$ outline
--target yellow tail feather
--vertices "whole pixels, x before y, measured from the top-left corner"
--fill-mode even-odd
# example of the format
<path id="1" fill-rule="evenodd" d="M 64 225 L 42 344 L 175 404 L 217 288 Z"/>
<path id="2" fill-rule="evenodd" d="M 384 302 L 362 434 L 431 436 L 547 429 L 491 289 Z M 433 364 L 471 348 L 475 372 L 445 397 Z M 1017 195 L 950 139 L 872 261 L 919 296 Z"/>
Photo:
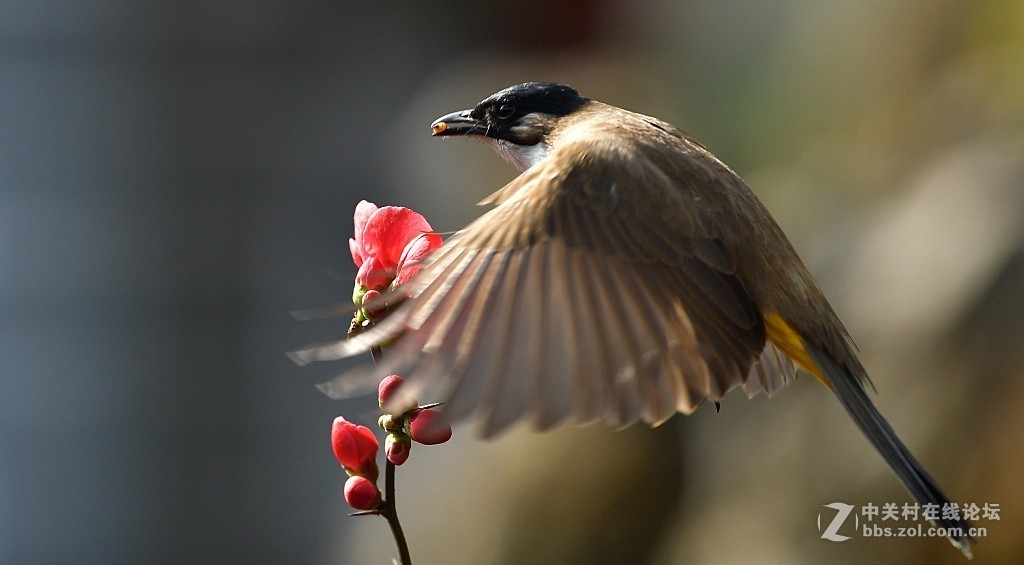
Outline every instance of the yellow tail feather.
<path id="1" fill-rule="evenodd" d="M 832 389 L 824 377 L 821 371 L 811 358 L 805 348 L 803 340 L 799 333 L 791 326 L 777 313 L 773 311 L 766 311 L 763 316 L 766 330 L 766 338 L 798 365 L 802 369 L 812 375 L 827 388 Z"/>

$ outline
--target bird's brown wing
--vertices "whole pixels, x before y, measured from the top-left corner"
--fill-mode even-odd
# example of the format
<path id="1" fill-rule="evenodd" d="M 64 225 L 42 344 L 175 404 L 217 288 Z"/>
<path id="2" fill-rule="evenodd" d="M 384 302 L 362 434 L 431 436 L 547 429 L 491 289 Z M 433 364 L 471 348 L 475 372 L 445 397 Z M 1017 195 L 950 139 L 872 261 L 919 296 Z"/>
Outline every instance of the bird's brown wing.
<path id="1" fill-rule="evenodd" d="M 764 322 L 736 273 L 735 255 L 706 219 L 716 212 L 684 183 L 705 181 L 697 168 L 668 171 L 645 158 L 639 149 L 600 140 L 564 144 L 501 191 L 500 204 L 451 238 L 430 258 L 430 265 L 402 290 L 410 296 L 377 329 L 351 340 L 295 353 L 299 362 L 347 356 L 365 350 L 388 336 L 401 334 L 381 365 L 363 373 L 347 373 L 322 386 L 329 395 L 344 395 L 364 379 L 396 372 L 410 380 L 408 391 L 422 401 L 441 401 L 452 419 L 478 414 L 484 436 L 495 433 L 528 414 L 542 430 L 568 417 L 583 423 L 602 418 L 619 427 L 640 419 L 657 425 L 678 411 L 690 413 L 706 398 L 717 400 L 731 389 L 744 384 L 749 394 L 778 389 L 792 376 L 791 363 L 765 342 Z"/>

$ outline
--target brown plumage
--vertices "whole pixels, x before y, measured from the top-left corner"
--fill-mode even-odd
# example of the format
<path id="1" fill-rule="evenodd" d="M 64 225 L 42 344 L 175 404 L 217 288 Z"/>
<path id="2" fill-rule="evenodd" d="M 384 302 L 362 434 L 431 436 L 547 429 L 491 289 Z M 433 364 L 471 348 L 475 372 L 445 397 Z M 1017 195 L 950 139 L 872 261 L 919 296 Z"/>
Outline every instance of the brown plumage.
<path id="1" fill-rule="evenodd" d="M 314 347 L 294 354 L 299 362 L 343 357 L 366 351 L 386 338 L 401 335 L 380 366 L 347 374 L 322 386 L 329 395 L 344 396 L 394 371 L 409 378 L 409 392 L 422 401 L 441 401 L 453 419 L 476 415 L 484 435 L 491 435 L 527 416 L 542 430 L 569 418 L 577 422 L 605 421 L 621 427 L 639 419 L 656 425 L 678 412 L 691 413 L 704 399 L 718 400 L 731 389 L 742 386 L 750 396 L 762 390 L 771 395 L 793 379 L 794 363 L 830 388 L 915 497 L 923 503 L 948 501 L 875 409 L 862 388 L 869 381 L 842 324 L 773 218 L 741 179 L 703 147 L 666 122 L 583 98 L 563 85 L 527 83 L 494 94 L 472 110 L 452 114 L 434 123 L 435 135 L 479 135 L 525 172 L 483 202 L 495 207 L 448 239 L 417 278 L 400 290 L 407 297 L 376 329 L 349 341 Z M 968 536 L 951 536 L 953 544 L 968 552 Z M 961 527 L 965 522 L 947 519 L 942 526 Z"/>

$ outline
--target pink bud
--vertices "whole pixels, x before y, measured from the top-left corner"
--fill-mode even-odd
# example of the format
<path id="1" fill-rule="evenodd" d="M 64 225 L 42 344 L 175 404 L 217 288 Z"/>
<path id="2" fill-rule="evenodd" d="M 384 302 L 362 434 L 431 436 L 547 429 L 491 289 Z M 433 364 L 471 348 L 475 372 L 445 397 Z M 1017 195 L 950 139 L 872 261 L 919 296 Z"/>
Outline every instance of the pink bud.
<path id="1" fill-rule="evenodd" d="M 386 305 L 383 299 L 381 293 L 376 290 L 370 289 L 363 294 L 361 301 L 363 309 L 368 318 L 377 318 L 385 309 Z"/>
<path id="2" fill-rule="evenodd" d="M 403 437 L 395 434 L 390 434 L 386 437 L 385 444 L 385 452 L 388 459 L 393 465 L 402 465 L 408 458 L 411 448 L 411 443 L 407 436 Z"/>
<path id="3" fill-rule="evenodd" d="M 370 289 L 365 292 L 362 298 L 362 301 L 364 305 L 368 302 L 379 298 L 382 295 L 376 290 Z"/>
<path id="4" fill-rule="evenodd" d="M 389 401 L 400 386 L 404 383 L 404 379 L 397 375 L 389 375 L 380 382 L 378 388 L 378 397 L 380 406 L 382 407 Z"/>
<path id="5" fill-rule="evenodd" d="M 410 434 L 413 440 L 425 445 L 433 445 L 443 443 L 449 440 L 452 435 L 452 429 L 446 418 L 440 413 L 430 409 L 420 410 L 413 414 L 410 425 Z"/>
<path id="6" fill-rule="evenodd" d="M 375 482 L 378 472 L 376 461 L 376 454 L 380 445 L 370 429 L 364 426 L 359 426 L 347 421 L 339 415 L 334 421 L 331 433 L 332 448 L 339 462 L 350 475 L 364 476 Z"/>
<path id="7" fill-rule="evenodd" d="M 381 494 L 374 482 L 364 477 L 358 476 L 354 476 L 349 478 L 346 482 L 344 490 L 344 496 L 347 503 L 352 507 L 358 510 L 371 510 L 377 508 L 381 502 Z"/>

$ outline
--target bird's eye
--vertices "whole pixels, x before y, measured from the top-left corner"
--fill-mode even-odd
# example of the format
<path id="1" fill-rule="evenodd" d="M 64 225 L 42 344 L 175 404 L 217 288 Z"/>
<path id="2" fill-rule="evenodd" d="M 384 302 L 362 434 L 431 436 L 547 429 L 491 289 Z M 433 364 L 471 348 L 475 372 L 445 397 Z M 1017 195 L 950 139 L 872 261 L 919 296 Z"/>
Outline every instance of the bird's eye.
<path id="1" fill-rule="evenodd" d="M 501 119 L 508 119 L 512 117 L 515 113 L 515 109 L 514 105 L 506 103 L 499 106 L 497 110 L 497 117 Z"/>

